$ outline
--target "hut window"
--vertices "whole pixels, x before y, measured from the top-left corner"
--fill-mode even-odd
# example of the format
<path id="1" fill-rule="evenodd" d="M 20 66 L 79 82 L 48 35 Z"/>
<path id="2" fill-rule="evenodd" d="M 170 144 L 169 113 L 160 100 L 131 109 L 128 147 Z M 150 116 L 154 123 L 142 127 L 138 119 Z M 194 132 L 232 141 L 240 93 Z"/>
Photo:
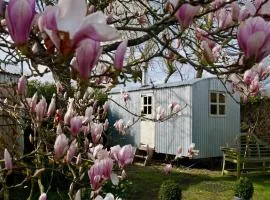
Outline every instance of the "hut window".
<path id="1" fill-rule="evenodd" d="M 149 115 L 153 114 L 152 113 L 152 96 L 142 96 L 142 114 Z"/>
<path id="2" fill-rule="evenodd" d="M 223 116 L 226 114 L 226 98 L 225 93 L 219 92 L 211 92 L 210 95 L 210 115 Z"/>

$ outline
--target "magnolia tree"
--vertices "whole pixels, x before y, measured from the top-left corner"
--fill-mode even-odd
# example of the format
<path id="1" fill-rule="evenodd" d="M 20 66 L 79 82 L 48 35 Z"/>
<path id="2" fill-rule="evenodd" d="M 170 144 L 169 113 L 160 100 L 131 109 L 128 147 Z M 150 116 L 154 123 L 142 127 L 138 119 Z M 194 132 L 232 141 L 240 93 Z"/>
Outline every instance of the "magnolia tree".
<path id="1" fill-rule="evenodd" d="M 70 186 L 68 194 L 70 199 L 114 199 L 116 195 L 109 193 L 105 195 L 102 188 L 107 181 L 117 185 L 126 177 L 125 167 L 133 161 L 134 150 L 131 145 L 106 148 L 105 135 L 109 125 L 107 118 L 108 102 L 103 105 L 89 94 L 88 88 L 98 88 L 106 92 L 117 84 L 125 84 L 129 81 L 142 81 L 142 72 L 158 61 L 163 61 L 168 73 L 166 80 L 184 64 L 197 71 L 197 77 L 201 77 L 204 71 L 218 76 L 225 80 L 232 79 L 234 90 L 241 93 L 244 98 L 260 95 L 262 88 L 261 82 L 269 76 L 269 70 L 262 62 L 270 53 L 270 0 L 242 1 L 228 0 L 202 1 L 167 0 L 138 0 L 134 1 L 108 0 L 97 1 L 93 0 L 11 0 L 7 2 L 0 0 L 1 25 L 0 29 L 1 71 L 5 71 L 5 65 L 22 65 L 28 68 L 31 73 L 19 78 L 17 92 L 19 99 L 14 98 L 12 106 L 4 100 L 0 102 L 1 108 L 16 118 L 19 126 L 25 129 L 25 118 L 30 121 L 32 132 L 29 140 L 34 150 L 20 156 L 10 153 L 11 149 L 4 149 L 4 165 L 0 172 L 3 198 L 8 199 L 9 190 L 31 183 L 29 199 L 33 197 L 36 183 L 39 187 L 40 199 L 49 199 L 47 195 L 51 188 L 43 184 L 43 177 L 45 173 L 53 178 L 55 172 L 61 173 Z M 50 72 L 55 80 L 57 91 L 49 103 L 39 93 L 28 99 L 25 90 L 28 78 L 42 76 Z M 157 107 L 154 121 L 162 121 L 182 110 L 178 103 L 173 102 L 169 106 L 171 113 L 167 116 L 163 107 Z M 22 182 L 10 186 L 5 179 L 11 171 L 24 173 Z M 123 134 L 131 124 L 124 126 L 124 122 L 120 120 L 113 126 Z M 129 100 L 129 96 L 126 92 L 122 97 L 125 102 Z M 76 82 L 75 92 L 71 88 L 71 82 Z M 145 117 L 134 113 L 138 117 Z M 190 152 L 194 154 L 192 146 Z M 90 189 L 92 194 L 87 195 Z M 167 166 L 169 172 L 171 166 Z"/>

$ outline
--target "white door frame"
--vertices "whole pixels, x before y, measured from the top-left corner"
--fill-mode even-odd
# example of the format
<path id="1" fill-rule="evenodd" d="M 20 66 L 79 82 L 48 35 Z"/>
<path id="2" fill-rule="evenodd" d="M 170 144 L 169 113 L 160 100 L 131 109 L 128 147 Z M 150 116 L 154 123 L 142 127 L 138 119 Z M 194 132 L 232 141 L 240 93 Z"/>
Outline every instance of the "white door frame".
<path id="1" fill-rule="evenodd" d="M 142 118 L 141 120 L 140 137 L 140 143 L 144 145 L 148 145 L 149 147 L 154 148 L 155 146 L 155 122 L 145 119 Z M 143 115 L 147 118 L 153 119 L 155 114 L 154 107 L 155 109 L 155 104 L 153 92 L 143 92 L 141 95 L 141 110 Z"/>

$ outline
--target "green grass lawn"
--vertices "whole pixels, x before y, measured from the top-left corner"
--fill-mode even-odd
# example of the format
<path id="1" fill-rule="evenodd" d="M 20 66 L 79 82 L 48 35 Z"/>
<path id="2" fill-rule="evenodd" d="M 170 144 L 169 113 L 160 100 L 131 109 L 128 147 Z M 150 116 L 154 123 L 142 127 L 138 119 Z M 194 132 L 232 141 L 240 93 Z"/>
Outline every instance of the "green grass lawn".
<path id="1" fill-rule="evenodd" d="M 131 187 L 128 193 L 128 200 L 148 200 L 157 199 L 159 188 L 161 184 L 165 180 L 172 179 L 176 181 L 181 186 L 182 190 L 183 199 L 190 200 L 232 200 L 234 195 L 234 184 L 236 180 L 236 176 L 221 176 L 219 171 L 212 171 L 201 169 L 194 169 L 174 168 L 172 173 L 169 175 L 165 175 L 163 172 L 163 165 L 153 165 L 145 167 L 136 164 L 127 169 L 128 178 L 132 183 Z M 246 176 L 250 178 L 254 185 L 254 191 L 253 200 L 270 200 L 270 173 L 264 173 L 266 174 L 258 173 L 250 173 Z"/>

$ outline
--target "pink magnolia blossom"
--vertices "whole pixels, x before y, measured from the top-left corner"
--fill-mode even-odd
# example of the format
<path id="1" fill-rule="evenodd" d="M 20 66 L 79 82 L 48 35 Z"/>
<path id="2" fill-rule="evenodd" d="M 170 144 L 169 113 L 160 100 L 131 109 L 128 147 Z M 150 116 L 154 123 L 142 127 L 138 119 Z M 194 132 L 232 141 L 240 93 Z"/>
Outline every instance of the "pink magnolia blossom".
<path id="1" fill-rule="evenodd" d="M 86 80 L 88 79 L 90 75 L 93 68 L 97 63 L 102 51 L 102 49 L 100 45 L 100 42 L 95 41 L 91 39 L 85 39 L 81 41 L 76 49 L 76 66 L 79 73 L 82 78 Z"/>
<path id="2" fill-rule="evenodd" d="M 128 92 L 124 91 L 121 90 L 121 94 L 123 99 L 125 103 L 130 99 L 130 96 Z"/>
<path id="3" fill-rule="evenodd" d="M 103 125 L 102 123 L 96 124 L 98 123 L 94 123 L 92 124 L 91 125 L 91 130 L 92 142 L 96 144 L 100 140 L 103 130 Z"/>
<path id="4" fill-rule="evenodd" d="M 117 161 L 118 159 L 118 154 L 121 149 L 120 145 L 117 145 L 110 148 L 110 156 L 113 160 Z"/>
<path id="5" fill-rule="evenodd" d="M 269 76 L 270 72 L 270 71 L 269 67 L 267 67 L 263 64 L 262 63 L 255 65 L 253 68 L 252 67 L 253 71 L 257 73 L 259 77 L 259 80 L 264 80 Z"/>
<path id="6" fill-rule="evenodd" d="M 193 156 L 197 156 L 199 154 L 199 150 L 195 150 L 195 143 L 191 143 L 188 148 L 188 156 L 193 157 Z"/>
<path id="7" fill-rule="evenodd" d="M 39 198 L 39 200 L 47 200 L 47 196 L 46 193 L 42 193 Z"/>
<path id="8" fill-rule="evenodd" d="M 37 121 L 41 122 L 43 119 L 46 113 L 47 109 L 47 103 L 45 98 L 43 96 L 42 98 L 36 106 L 35 110 L 36 114 Z"/>
<path id="9" fill-rule="evenodd" d="M 115 129 L 120 133 L 123 134 L 125 134 L 124 124 L 123 119 L 119 119 L 121 120 L 117 120 L 114 124 Z"/>
<path id="10" fill-rule="evenodd" d="M 231 12 L 227 10 L 225 9 L 227 8 L 223 8 L 219 9 L 216 13 L 216 16 L 219 28 L 221 29 L 225 29 L 233 25 L 232 16 Z"/>
<path id="11" fill-rule="evenodd" d="M 70 97 L 68 106 L 67 111 L 64 116 L 64 121 L 65 125 L 69 125 L 70 123 L 71 118 L 74 116 L 74 110 L 73 108 L 74 104 L 74 100 L 75 99 L 71 98 Z"/>
<path id="12" fill-rule="evenodd" d="M 167 176 L 170 172 L 171 174 L 172 169 L 172 165 L 170 164 L 166 164 L 164 168 L 164 172 Z"/>
<path id="13" fill-rule="evenodd" d="M 70 121 L 70 126 L 71 132 L 74 137 L 77 136 L 77 135 L 79 132 L 82 126 L 82 119 L 84 119 L 80 116 L 77 116 L 73 117 Z"/>
<path id="14" fill-rule="evenodd" d="M 77 45 L 81 41 L 84 39 L 89 38 L 96 41 L 108 41 L 113 40 L 119 37 L 118 32 L 117 34 L 116 29 L 106 24 L 107 17 L 100 11 L 90 14 L 86 16 L 87 12 L 87 3 L 83 0 L 79 0 L 75 1 L 71 0 L 59 0 L 57 5 L 48 7 L 46 8 L 41 20 L 41 24 L 45 27 L 46 32 L 50 37 L 52 39 L 50 31 L 57 31 L 64 32 L 68 33 L 69 39 L 73 40 L 73 45 Z"/>
<path id="15" fill-rule="evenodd" d="M 134 154 L 134 148 L 130 145 L 126 145 L 121 148 L 119 145 L 118 145 L 111 148 L 111 157 L 113 157 L 118 163 L 119 167 L 123 168 L 125 165 L 130 164 L 133 162 Z"/>
<path id="16" fill-rule="evenodd" d="M 30 109 L 33 113 L 35 110 L 38 98 L 38 93 L 36 92 L 33 96 L 30 103 Z"/>
<path id="17" fill-rule="evenodd" d="M 56 106 L 56 96 L 57 95 L 53 94 L 51 101 L 48 108 L 47 115 L 49 117 L 55 112 Z"/>
<path id="18" fill-rule="evenodd" d="M 28 39 L 31 30 L 32 24 L 35 14 L 35 0 L 10 0 L 7 7 L 6 12 L 6 20 L 9 33 L 12 39 L 17 45 L 21 45 L 26 43 Z"/>
<path id="19" fill-rule="evenodd" d="M 24 75 L 20 77 L 18 81 L 18 86 L 17 91 L 18 95 L 25 95 L 25 93 L 26 79 Z"/>
<path id="20" fill-rule="evenodd" d="M 193 6 L 187 3 L 185 3 L 177 10 L 176 15 L 176 17 L 183 28 L 187 28 L 192 22 L 193 18 L 199 13 L 200 7 L 201 6 Z"/>
<path id="21" fill-rule="evenodd" d="M 263 18 L 259 17 L 253 17 L 255 18 L 250 18 L 240 25 L 238 34 L 237 35 L 239 46 L 244 52 L 246 58 L 254 58 L 255 62 L 259 62 L 264 58 L 270 54 L 270 23 L 265 21 Z"/>
<path id="22" fill-rule="evenodd" d="M 210 64 L 213 64 L 215 61 L 214 56 L 211 49 L 210 48 L 207 42 L 203 41 L 202 40 L 201 47 L 201 48 L 203 52 L 203 57 L 206 62 Z"/>
<path id="23" fill-rule="evenodd" d="M 91 107 L 87 107 L 85 111 L 85 115 L 83 123 L 88 123 L 92 121 L 93 115 L 92 116 L 93 112 L 93 108 L 90 106 Z"/>
<path id="24" fill-rule="evenodd" d="M 216 44 L 216 43 L 213 39 L 211 35 L 205 31 L 201 29 L 197 28 L 196 31 L 196 37 L 199 41 L 203 41 L 207 42 L 207 43 L 209 47 L 209 48 L 213 49 Z"/>
<path id="25" fill-rule="evenodd" d="M 173 107 L 172 112 L 174 113 L 178 113 L 181 109 L 180 105 L 178 104 L 177 104 Z"/>
<path id="26" fill-rule="evenodd" d="M 244 84 L 250 85 L 254 78 L 255 78 L 256 74 L 257 73 L 253 73 L 255 72 L 251 70 L 247 70 L 244 72 L 243 81 L 246 83 Z"/>
<path id="27" fill-rule="evenodd" d="M 12 159 L 10 155 L 10 154 L 6 148 L 4 151 L 4 156 L 5 168 L 9 170 L 13 169 L 12 168 Z"/>
<path id="28" fill-rule="evenodd" d="M 91 152 L 93 156 L 93 160 L 96 158 L 100 159 L 98 157 L 98 153 L 103 150 L 103 145 L 101 144 L 99 144 L 95 146 L 91 148 L 90 147 L 90 152 Z M 103 159 L 102 157 L 101 159 Z"/>
<path id="29" fill-rule="evenodd" d="M 94 165 L 93 164 L 88 172 L 88 174 L 90 181 L 91 187 L 94 191 L 98 190 L 101 186 L 102 184 L 102 180 L 107 179 L 109 178 L 112 172 L 113 162 L 110 158 L 106 158 L 102 160 L 97 160 Z"/>
<path id="30" fill-rule="evenodd" d="M 57 159 L 61 158 L 66 152 L 68 148 L 68 139 L 65 134 L 61 134 L 57 136 L 54 146 L 55 156 Z"/>
<path id="31" fill-rule="evenodd" d="M 182 156 L 182 151 L 183 151 L 182 147 L 179 146 L 177 149 L 175 159 L 183 157 Z"/>
<path id="32" fill-rule="evenodd" d="M 75 155 L 77 151 L 77 141 L 75 140 L 73 140 L 67 152 L 67 156 L 66 159 L 67 163 L 69 163 L 73 160 L 72 159 Z"/>
<path id="33" fill-rule="evenodd" d="M 124 58 L 126 51 L 128 42 L 127 40 L 123 40 L 125 41 L 121 42 L 117 48 L 115 55 L 114 66 L 117 70 L 121 70 L 123 67 Z"/>
<path id="34" fill-rule="evenodd" d="M 126 145 L 121 148 L 121 149 L 118 153 L 117 159 L 118 157 L 118 162 L 119 166 L 123 168 L 125 165 L 130 164 L 133 162 L 134 154 L 134 150 L 132 146 L 130 145 Z"/>
<path id="35" fill-rule="evenodd" d="M 178 113 L 179 112 L 181 108 L 179 104 L 175 102 L 171 102 L 168 107 L 172 113 Z"/>
<path id="36" fill-rule="evenodd" d="M 262 88 L 260 81 L 259 83 L 259 78 L 257 75 L 252 81 L 249 87 L 250 95 L 253 96 L 257 96 L 260 92 Z"/>
<path id="37" fill-rule="evenodd" d="M 156 109 L 156 120 L 161 120 L 165 118 L 166 117 L 165 113 L 165 109 L 161 106 L 158 106 Z"/>

